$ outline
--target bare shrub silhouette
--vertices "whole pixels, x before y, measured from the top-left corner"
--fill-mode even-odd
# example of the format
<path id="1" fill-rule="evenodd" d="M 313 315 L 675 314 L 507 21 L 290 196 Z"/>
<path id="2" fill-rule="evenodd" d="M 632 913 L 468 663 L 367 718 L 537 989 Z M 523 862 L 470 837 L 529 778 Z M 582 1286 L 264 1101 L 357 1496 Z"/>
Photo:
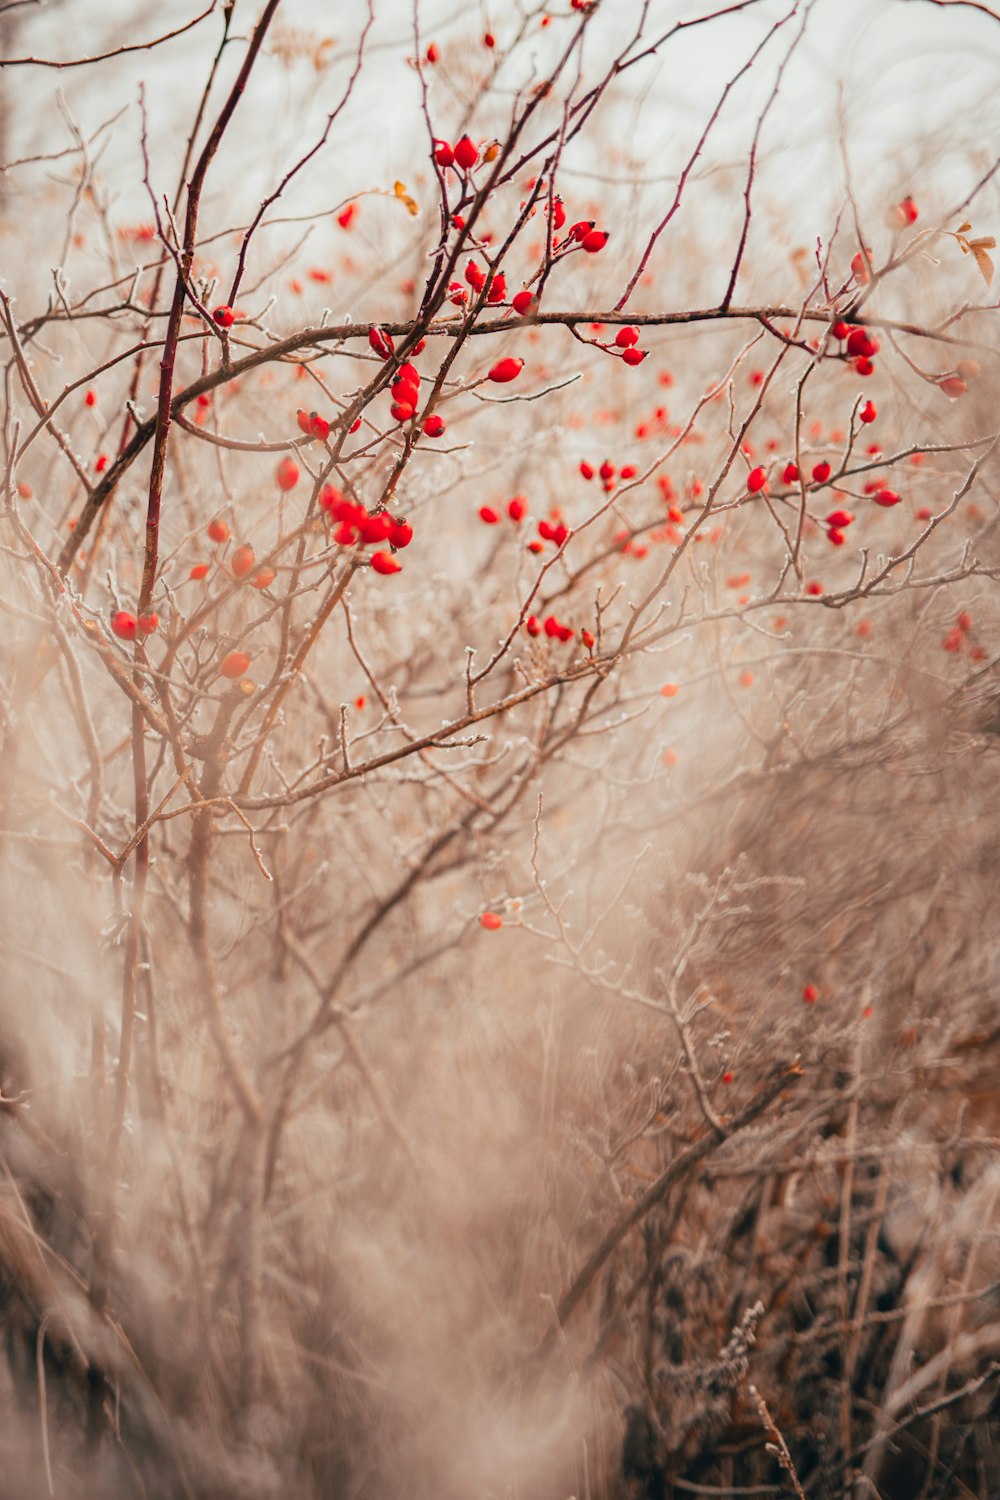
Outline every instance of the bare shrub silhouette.
<path id="1" fill-rule="evenodd" d="M 15 1497 L 626 1496 L 994 1497 L 1000 1485 L 996 880 L 996 363 L 992 235 L 999 213 L 989 58 L 998 18 L 987 5 L 927 2 L 873 12 L 820 0 L 681 9 L 631 0 L 459 13 L 380 0 L 339 8 L 209 1 L 193 12 L 0 2 L 0 341 L 4 358 L 0 728 L 0 1272 L 3 1495 Z"/>

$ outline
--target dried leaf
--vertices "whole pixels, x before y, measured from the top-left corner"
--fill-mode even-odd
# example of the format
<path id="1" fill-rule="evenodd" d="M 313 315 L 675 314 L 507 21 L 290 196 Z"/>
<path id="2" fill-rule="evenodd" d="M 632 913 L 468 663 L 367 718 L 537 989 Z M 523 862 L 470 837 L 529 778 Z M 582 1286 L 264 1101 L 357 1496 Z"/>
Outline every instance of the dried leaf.
<path id="1" fill-rule="evenodd" d="M 329 54 L 335 45 L 335 38 L 327 36 L 322 39 L 314 50 L 312 58 L 313 66 L 316 72 L 322 72 L 329 64 Z"/>
<path id="2" fill-rule="evenodd" d="M 419 206 L 409 193 L 404 183 L 397 180 L 394 184 L 394 191 L 395 195 L 404 205 L 411 216 L 415 216 L 419 214 Z"/>
<path id="3" fill-rule="evenodd" d="M 960 235 L 967 232 L 972 228 L 971 223 L 965 222 L 957 228 L 959 229 L 955 232 Z"/>
<path id="4" fill-rule="evenodd" d="M 976 260 L 978 267 L 989 287 L 994 274 L 994 267 L 992 259 L 980 242 L 970 244 L 970 248 Z M 995 240 L 990 242 L 995 245 Z"/>
<path id="5" fill-rule="evenodd" d="M 982 236 L 968 241 L 969 248 L 974 251 L 978 248 L 985 249 L 992 249 L 996 247 L 996 239 L 992 236 Z"/>

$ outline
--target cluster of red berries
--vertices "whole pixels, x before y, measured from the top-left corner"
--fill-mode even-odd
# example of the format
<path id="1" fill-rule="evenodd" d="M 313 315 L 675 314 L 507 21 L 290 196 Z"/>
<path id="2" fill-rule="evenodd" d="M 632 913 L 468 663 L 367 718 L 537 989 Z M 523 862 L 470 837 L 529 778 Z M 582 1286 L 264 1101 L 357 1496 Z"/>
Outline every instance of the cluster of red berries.
<path id="1" fill-rule="evenodd" d="M 551 614 L 540 621 L 536 615 L 530 615 L 525 623 L 525 630 L 530 637 L 538 637 L 544 634 L 548 638 L 566 643 L 573 639 L 576 633 L 573 627 L 559 620 L 556 615 Z M 595 639 L 592 633 L 586 629 L 581 629 L 579 636 L 582 643 L 589 651 L 593 648 Z"/>
<path id="2" fill-rule="evenodd" d="M 307 413 L 303 408 L 298 408 L 296 413 L 297 423 L 301 432 L 307 436 L 314 437 L 324 441 L 329 437 L 330 425 L 329 421 L 314 411 Z"/>
<path id="3" fill-rule="evenodd" d="M 863 326 L 851 326 L 841 319 L 833 324 L 832 336 L 845 346 L 843 353 L 853 364 L 856 373 L 864 377 L 870 376 L 875 371 L 874 358 L 880 349 L 880 341 Z"/>
<path id="4" fill-rule="evenodd" d="M 320 494 L 320 505 L 335 525 L 333 541 L 342 546 L 382 546 L 387 543 L 391 551 L 378 551 L 371 556 L 371 565 L 376 572 L 387 575 L 401 571 L 401 565 L 394 554 L 409 545 L 413 536 L 412 526 L 404 519 L 391 516 L 385 509 L 371 514 L 361 503 L 352 500 L 331 484 L 326 484 Z"/>
<path id="5" fill-rule="evenodd" d="M 398 421 L 406 421 L 413 417 L 419 403 L 420 374 L 412 363 L 406 362 L 397 369 L 391 385 L 391 393 L 392 399 L 391 414 Z"/>
<path id="6" fill-rule="evenodd" d="M 519 525 L 527 514 L 528 504 L 526 497 L 522 495 L 516 495 L 506 504 L 506 513 L 510 520 Z M 501 512 L 493 506 L 484 505 L 479 508 L 478 513 L 481 521 L 488 525 L 496 525 L 502 520 Z"/>
<path id="7" fill-rule="evenodd" d="M 595 477 L 595 471 L 599 476 L 605 493 L 610 493 L 616 486 L 619 479 L 626 481 L 635 477 L 638 471 L 634 464 L 625 464 L 619 472 L 609 459 L 605 459 L 596 471 L 592 465 L 585 460 L 580 462 L 579 469 L 582 477 L 589 482 Z"/>
<path id="8" fill-rule="evenodd" d="M 648 351 L 637 348 L 640 335 L 639 329 L 633 326 L 624 326 L 618 330 L 612 344 L 605 343 L 600 346 L 608 352 L 614 354 L 621 358 L 624 363 L 630 366 L 636 366 L 642 363 L 648 356 Z"/>
<path id="9" fill-rule="evenodd" d="M 465 279 L 471 289 L 478 294 L 486 288 L 487 275 L 474 260 L 470 260 L 465 267 Z M 506 296 L 506 278 L 502 272 L 496 272 L 487 292 L 487 303 L 493 305 L 502 303 Z M 453 283 L 461 291 L 465 290 L 457 283 Z M 453 295 L 452 302 L 457 299 Z"/>
<path id="10" fill-rule="evenodd" d="M 119 610 L 112 615 L 110 623 L 112 632 L 117 638 L 127 641 L 133 641 L 139 636 L 145 636 L 157 631 L 159 622 L 158 615 L 154 612 L 138 616 L 124 610 Z"/>
<path id="11" fill-rule="evenodd" d="M 983 660 L 986 654 L 985 648 L 975 642 L 972 637 L 973 629 L 972 615 L 964 609 L 957 617 L 955 624 L 942 641 L 943 648 L 950 653 L 959 653 L 965 646 L 972 660 Z"/>

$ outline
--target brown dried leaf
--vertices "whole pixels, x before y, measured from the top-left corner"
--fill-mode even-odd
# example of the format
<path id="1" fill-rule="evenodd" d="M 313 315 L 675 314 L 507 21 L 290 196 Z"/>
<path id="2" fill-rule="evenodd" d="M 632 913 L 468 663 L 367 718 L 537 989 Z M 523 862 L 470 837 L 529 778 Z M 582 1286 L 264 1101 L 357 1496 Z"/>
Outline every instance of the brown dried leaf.
<path id="1" fill-rule="evenodd" d="M 971 251 L 975 257 L 978 267 L 989 287 L 994 274 L 994 264 L 986 250 L 980 242 L 970 243 Z M 995 241 L 990 240 L 991 245 L 995 245 Z"/>
<path id="2" fill-rule="evenodd" d="M 396 197 L 403 202 L 408 212 L 412 216 L 416 216 L 420 213 L 419 206 L 409 193 L 404 183 L 397 180 L 394 184 L 394 192 Z"/>
<path id="3" fill-rule="evenodd" d="M 336 44 L 336 38 L 327 36 L 322 39 L 314 50 L 312 60 L 315 71 L 320 73 L 329 65 L 329 54 Z"/>

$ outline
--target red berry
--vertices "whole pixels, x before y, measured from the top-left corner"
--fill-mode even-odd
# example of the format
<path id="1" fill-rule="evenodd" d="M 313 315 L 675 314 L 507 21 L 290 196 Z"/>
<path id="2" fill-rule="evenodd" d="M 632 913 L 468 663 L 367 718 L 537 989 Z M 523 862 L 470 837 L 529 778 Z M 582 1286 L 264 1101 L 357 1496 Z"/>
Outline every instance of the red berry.
<path id="1" fill-rule="evenodd" d="M 648 351 L 644 351 L 635 347 L 625 348 L 621 357 L 625 364 L 631 366 L 636 366 L 642 363 L 647 356 Z"/>
<path id="2" fill-rule="evenodd" d="M 864 377 L 869 376 L 874 373 L 875 366 L 871 358 L 865 356 L 857 359 L 854 363 L 854 367 L 857 374 Z"/>
<path id="3" fill-rule="evenodd" d="M 766 490 L 768 483 L 767 473 L 765 468 L 758 466 L 750 471 L 746 482 L 748 491 L 755 494 L 760 492 Z"/>
<path id="4" fill-rule="evenodd" d="M 638 343 L 639 335 L 639 329 L 630 325 L 619 329 L 615 337 L 614 343 L 619 347 L 625 349 L 633 346 Z"/>
<path id="5" fill-rule="evenodd" d="M 299 481 L 300 473 L 298 466 L 292 458 L 286 455 L 278 464 L 276 470 L 276 480 L 280 490 L 287 492 L 294 488 Z"/>
<path id="6" fill-rule="evenodd" d="M 233 575 L 238 579 L 244 578 L 252 571 L 255 561 L 254 551 L 251 546 L 244 544 L 234 551 L 230 560 L 230 564 Z"/>
<path id="7" fill-rule="evenodd" d="M 583 250 L 589 253 L 599 253 L 606 245 L 610 236 L 607 232 L 591 228 L 582 238 L 580 242 Z"/>
<path id="8" fill-rule="evenodd" d="M 212 520 L 207 527 L 207 533 L 209 537 L 213 542 L 221 544 L 228 540 L 230 533 L 229 526 L 222 520 L 218 518 Z"/>
<path id="9" fill-rule="evenodd" d="M 250 659 L 246 653 L 234 650 L 224 657 L 219 668 L 220 675 L 230 679 L 242 678 L 250 666 Z"/>
<path id="10" fill-rule="evenodd" d="M 819 994 L 817 986 L 811 983 L 804 985 L 802 993 L 802 997 L 805 1002 L 809 1004 L 813 1004 L 817 1001 Z"/>
<path id="11" fill-rule="evenodd" d="M 435 148 L 433 153 L 435 162 L 442 168 L 447 168 L 453 165 L 455 160 L 455 154 L 453 149 L 450 144 L 442 140 L 436 140 L 434 144 Z"/>
<path id="12" fill-rule="evenodd" d="M 867 284 L 871 278 L 871 265 L 873 261 L 873 251 L 866 247 L 863 252 L 859 251 L 851 259 L 851 270 L 859 284 Z"/>
<path id="13" fill-rule="evenodd" d="M 137 623 L 138 630 L 141 634 L 146 635 L 153 633 L 158 629 L 158 614 L 154 612 L 139 617 Z"/>
<path id="14" fill-rule="evenodd" d="M 865 423 L 871 423 L 875 421 L 877 417 L 877 408 L 873 402 L 869 399 L 859 412 L 859 420 Z"/>
<path id="15" fill-rule="evenodd" d="M 585 461 L 581 461 L 579 466 L 582 477 L 586 480 L 592 480 L 595 472 L 592 466 Z"/>
<path id="16" fill-rule="evenodd" d="M 595 642 L 595 636 L 586 628 L 580 630 L 580 638 L 581 642 L 587 650 L 591 650 L 594 646 Z"/>
<path id="17" fill-rule="evenodd" d="M 428 47 L 425 56 L 427 62 L 433 65 L 439 60 L 440 53 L 437 44 L 432 42 Z"/>
<path id="18" fill-rule="evenodd" d="M 259 590 L 269 587 L 274 580 L 276 574 L 274 568 L 264 567 L 258 570 L 251 581 L 253 587 Z"/>
<path id="19" fill-rule="evenodd" d="M 498 524 L 500 520 L 500 516 L 496 510 L 491 507 L 485 505 L 480 507 L 478 513 L 480 518 L 485 524 L 492 525 Z"/>
<path id="20" fill-rule="evenodd" d="M 357 521 L 357 528 L 360 534 L 360 539 L 365 545 L 380 544 L 388 539 L 392 521 L 387 511 L 382 510 L 372 514 L 363 511 Z"/>
<path id="21" fill-rule="evenodd" d="M 831 527 L 828 531 L 828 539 L 832 545 L 839 546 L 844 544 L 846 540 L 844 532 L 840 529 Z"/>
<path id="22" fill-rule="evenodd" d="M 953 376 L 940 380 L 939 387 L 945 394 L 954 399 L 959 397 L 965 394 L 967 390 L 967 383 L 957 376 Z"/>
<path id="23" fill-rule="evenodd" d="M 95 406 L 97 401 L 97 397 L 96 392 L 92 389 L 88 389 L 85 395 L 85 405 L 91 408 Z"/>
<path id="24" fill-rule="evenodd" d="M 536 615 L 530 615 L 525 622 L 525 630 L 531 637 L 536 637 L 541 633 L 542 627 Z"/>
<path id="25" fill-rule="evenodd" d="M 468 135 L 463 135 L 454 147 L 454 158 L 459 167 L 467 171 L 474 167 L 478 159 L 478 149 Z"/>
<path id="26" fill-rule="evenodd" d="M 973 623 L 972 617 L 969 611 L 961 611 L 957 617 L 956 623 L 959 630 L 965 633 L 972 631 Z"/>
<path id="27" fill-rule="evenodd" d="M 846 353 L 852 357 L 864 356 L 873 357 L 880 349 L 880 342 L 871 335 L 865 327 L 857 327 L 851 330 L 847 340 Z"/>
<path id="28" fill-rule="evenodd" d="M 821 582 L 816 581 L 812 581 L 806 584 L 806 593 L 811 596 L 817 597 L 823 594 L 823 586 Z"/>
<path id="29" fill-rule="evenodd" d="M 832 333 L 833 337 L 840 341 L 844 341 L 848 337 L 850 330 L 848 324 L 842 320 L 839 320 L 833 324 Z"/>
<path id="30" fill-rule="evenodd" d="M 483 44 L 487 49 L 491 49 L 495 48 L 496 44 L 495 38 L 492 33 L 488 32 L 484 34 L 483 40 Z"/>
<path id="31" fill-rule="evenodd" d="M 518 523 L 523 520 L 527 512 L 527 500 L 522 496 L 515 496 L 508 502 L 507 511 L 510 519 Z"/>
<path id="32" fill-rule="evenodd" d="M 115 612 L 111 619 L 111 629 L 114 635 L 120 639 L 130 641 L 136 638 L 138 626 L 135 616 L 128 612 L 123 610 Z"/>
<path id="33" fill-rule="evenodd" d="M 465 270 L 465 278 L 469 285 L 477 292 L 482 290 L 486 280 L 486 275 L 478 266 L 474 261 L 470 260 L 467 264 Z"/>
<path id="34" fill-rule="evenodd" d="M 524 288 L 513 296 L 512 301 L 512 305 L 514 309 L 519 315 L 524 316 L 533 310 L 533 306 L 535 302 L 535 296 L 528 288 Z"/>
<path id="35" fill-rule="evenodd" d="M 328 436 L 330 431 L 330 424 L 326 419 L 315 412 L 312 412 L 309 417 L 309 430 L 311 434 L 321 440 L 325 440 Z"/>
<path id="36" fill-rule="evenodd" d="M 227 305 L 221 305 L 213 311 L 213 319 L 220 327 L 229 328 L 233 324 L 235 317 L 233 309 Z"/>
<path id="37" fill-rule="evenodd" d="M 497 383 L 508 383 L 517 378 L 523 368 L 524 363 L 523 359 L 511 357 L 504 357 L 492 366 L 488 374 L 488 380 Z"/>
<path id="38" fill-rule="evenodd" d="M 495 931 L 501 929 L 503 925 L 503 920 L 499 915 L 491 912 L 485 912 L 480 917 L 480 924 L 483 929 L 490 931 Z"/>
<path id="39" fill-rule="evenodd" d="M 814 482 L 821 483 L 825 483 L 830 477 L 832 471 L 829 463 L 825 461 L 821 461 L 814 466 L 812 470 L 812 478 Z"/>
<path id="40" fill-rule="evenodd" d="M 875 503 L 884 508 L 890 508 L 900 503 L 902 496 L 888 488 L 879 488 L 872 496 Z"/>
<path id="41" fill-rule="evenodd" d="M 799 477 L 799 473 L 797 465 L 790 461 L 783 470 L 782 479 L 785 484 L 797 483 Z"/>
<path id="42" fill-rule="evenodd" d="M 373 554 L 371 558 L 371 565 L 374 571 L 383 575 L 395 574 L 401 571 L 401 565 L 397 558 L 390 552 L 384 552 L 380 551 Z"/>
<path id="43" fill-rule="evenodd" d="M 199 581 L 205 578 L 209 571 L 209 564 L 205 563 L 193 565 L 190 571 L 189 578 L 192 580 Z"/>
<path id="44" fill-rule="evenodd" d="M 429 415 L 423 425 L 423 433 L 430 438 L 434 438 L 443 434 L 445 430 L 445 423 L 443 418 L 436 414 Z"/>
<path id="45" fill-rule="evenodd" d="M 504 273 L 497 273 L 494 277 L 487 295 L 487 302 L 492 305 L 495 305 L 503 302 L 506 296 L 506 279 Z"/>
<path id="46" fill-rule="evenodd" d="M 401 519 L 392 519 L 387 539 L 393 548 L 400 549 L 404 548 L 412 542 L 413 532 L 412 525 Z"/>
<path id="47" fill-rule="evenodd" d="M 606 458 L 600 466 L 599 471 L 600 478 L 606 483 L 614 479 L 616 472 L 616 467 Z"/>
<path id="48" fill-rule="evenodd" d="M 855 519 L 854 514 L 845 509 L 838 509 L 831 512 L 826 518 L 826 525 L 836 529 L 843 529 L 850 525 Z"/>
<path id="49" fill-rule="evenodd" d="M 371 328 L 368 335 L 369 344 L 373 351 L 384 359 L 390 358 L 394 351 L 394 344 L 392 338 L 380 327 L 376 325 Z"/>
<path id="50" fill-rule="evenodd" d="M 297 408 L 296 415 L 297 424 L 301 432 L 307 436 L 311 436 L 310 418 L 309 414 L 303 408 Z"/>

